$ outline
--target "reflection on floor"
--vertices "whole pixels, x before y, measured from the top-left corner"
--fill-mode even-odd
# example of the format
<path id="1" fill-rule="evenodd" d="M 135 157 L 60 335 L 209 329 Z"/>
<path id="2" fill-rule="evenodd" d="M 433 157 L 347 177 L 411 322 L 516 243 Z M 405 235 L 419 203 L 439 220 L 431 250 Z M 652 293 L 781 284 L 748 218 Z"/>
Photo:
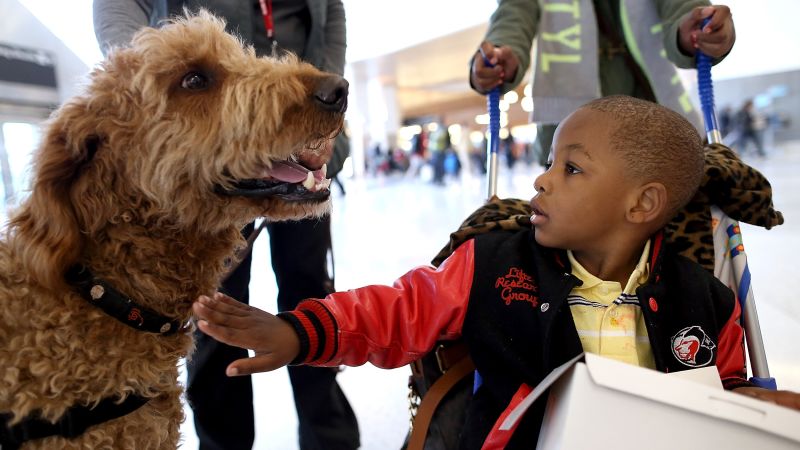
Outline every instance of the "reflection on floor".
<path id="1" fill-rule="evenodd" d="M 370 284 L 389 283 L 412 267 L 427 263 L 447 240 L 448 236 L 470 212 L 481 204 L 486 195 L 485 179 L 467 176 L 461 180 L 450 180 L 445 187 L 436 186 L 418 179 L 384 178 L 346 182 L 347 196 L 342 196 L 334 186 L 333 230 L 337 289 L 344 290 Z M 800 141 L 774 148 L 767 159 L 744 158 L 748 163 L 762 171 L 772 182 L 776 207 L 784 213 L 786 224 L 769 231 L 744 225 L 743 234 L 748 253 L 758 311 L 771 371 L 781 388 L 800 391 L 800 351 L 796 343 L 800 340 L 800 302 L 794 302 L 785 280 L 797 279 L 798 274 L 793 261 L 800 250 L 800 177 Z M 408 427 L 407 390 L 408 368 L 383 370 L 368 366 L 345 369 L 338 377 L 360 420 L 363 450 L 399 449 Z M 297 423 L 287 372 L 283 369 L 271 373 L 255 375 L 254 382 L 257 433 L 255 450 L 289 450 L 297 448 Z M 276 291 L 269 260 L 268 240 L 262 237 L 255 246 L 251 297 L 255 306 L 274 312 Z M 532 181 L 541 171 L 540 167 L 518 164 L 512 172 L 501 167 L 497 194 L 503 197 L 529 198 L 532 194 Z M 198 448 L 190 412 L 187 407 L 187 420 L 182 429 L 185 449 Z"/>

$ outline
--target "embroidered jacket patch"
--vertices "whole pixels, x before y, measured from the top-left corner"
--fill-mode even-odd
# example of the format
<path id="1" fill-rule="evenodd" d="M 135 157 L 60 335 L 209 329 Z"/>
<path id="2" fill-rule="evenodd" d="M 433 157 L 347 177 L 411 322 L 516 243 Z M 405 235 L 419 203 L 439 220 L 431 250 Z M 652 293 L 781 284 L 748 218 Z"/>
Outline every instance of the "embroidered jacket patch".
<path id="1" fill-rule="evenodd" d="M 714 342 L 704 331 L 700 326 L 695 325 L 682 329 L 672 337 L 672 348 L 673 354 L 682 364 L 692 367 L 702 367 L 707 365 L 713 360 L 716 347 Z"/>
<path id="2" fill-rule="evenodd" d="M 495 285 L 496 288 L 501 290 L 500 294 L 506 305 L 510 305 L 514 301 L 522 301 L 530 303 L 532 307 L 538 307 L 539 303 L 539 299 L 537 295 L 538 288 L 534 282 L 533 277 L 516 267 L 512 267 L 506 275 L 497 278 Z"/>

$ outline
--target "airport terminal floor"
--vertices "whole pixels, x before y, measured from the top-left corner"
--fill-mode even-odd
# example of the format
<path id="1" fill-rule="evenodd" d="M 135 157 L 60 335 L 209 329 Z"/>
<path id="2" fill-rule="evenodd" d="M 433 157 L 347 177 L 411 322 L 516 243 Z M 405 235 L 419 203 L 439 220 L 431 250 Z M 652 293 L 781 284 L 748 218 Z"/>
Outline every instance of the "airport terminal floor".
<path id="1" fill-rule="evenodd" d="M 337 290 L 343 290 L 370 284 L 389 283 L 412 267 L 425 264 L 435 255 L 463 219 L 484 201 L 486 194 L 486 179 L 465 174 L 461 179 L 448 179 L 445 186 L 438 186 L 419 178 L 386 177 L 345 180 L 346 197 L 333 185 L 333 237 Z M 797 256 L 800 245 L 800 140 L 775 145 L 765 158 L 745 155 L 743 159 L 764 174 L 772 183 L 775 207 L 784 214 L 785 224 L 770 231 L 744 224 L 742 233 L 752 275 L 754 293 L 771 373 L 777 380 L 779 389 L 800 390 L 800 310 L 791 281 L 796 279 Z M 364 450 L 398 449 L 402 443 L 408 426 L 407 382 L 410 371 L 408 366 L 387 371 L 367 365 L 361 367 L 345 368 L 338 378 L 358 417 Z M 297 448 L 297 422 L 286 369 L 270 373 L 254 375 L 256 430 L 255 450 L 289 450 Z M 251 304 L 272 312 L 276 310 L 274 277 L 270 268 L 268 239 L 258 239 L 254 249 L 253 278 L 251 285 Z M 528 198 L 533 194 L 532 181 L 542 170 L 539 166 L 518 163 L 511 172 L 501 166 L 497 194 L 502 197 Z M 186 407 L 187 419 L 182 428 L 184 448 L 198 448 L 192 422 L 191 410 Z"/>

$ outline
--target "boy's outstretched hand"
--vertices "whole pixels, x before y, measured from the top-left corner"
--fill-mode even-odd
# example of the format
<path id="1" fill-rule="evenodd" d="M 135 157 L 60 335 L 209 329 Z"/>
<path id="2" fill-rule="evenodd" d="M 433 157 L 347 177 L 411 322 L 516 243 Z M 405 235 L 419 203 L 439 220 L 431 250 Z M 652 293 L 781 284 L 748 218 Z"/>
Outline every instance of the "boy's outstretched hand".
<path id="1" fill-rule="evenodd" d="M 193 311 L 198 319 L 197 323 L 200 330 L 219 341 L 231 345 L 252 350 L 256 353 L 254 357 L 236 360 L 229 365 L 226 371 L 227 376 L 247 375 L 253 373 L 270 371 L 285 366 L 298 356 L 300 345 L 299 338 L 291 325 L 272 314 L 239 302 L 221 293 L 215 293 L 214 297 L 201 296 L 193 305 Z"/>

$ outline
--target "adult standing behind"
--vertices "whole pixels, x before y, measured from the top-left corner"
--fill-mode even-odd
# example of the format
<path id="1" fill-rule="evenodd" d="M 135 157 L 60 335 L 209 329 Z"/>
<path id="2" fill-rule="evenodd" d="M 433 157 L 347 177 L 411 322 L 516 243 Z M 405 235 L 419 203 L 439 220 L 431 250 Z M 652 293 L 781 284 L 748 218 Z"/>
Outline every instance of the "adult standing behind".
<path id="1" fill-rule="evenodd" d="M 577 0 L 569 2 L 546 0 L 501 0 L 491 18 L 486 36 L 470 63 L 470 85 L 481 94 L 499 86 L 504 93 L 519 85 L 529 65 L 533 38 L 538 37 L 532 91 L 534 108 L 530 120 L 537 124 L 537 139 L 535 145 L 541 165 L 546 163 L 556 125 L 571 111 L 590 100 L 602 96 L 621 94 L 658 102 L 682 114 L 701 131 L 702 123 L 673 66 L 695 68 L 694 54 L 698 49 L 718 62 L 731 50 L 735 40 L 735 31 L 729 7 L 720 5 L 711 6 L 707 0 Z M 485 54 L 493 68 L 484 63 L 481 52 Z M 702 20 L 710 17 L 710 21 L 705 27 L 701 26 Z"/>
<path id="2" fill-rule="evenodd" d="M 157 25 L 159 20 L 182 13 L 184 6 L 191 11 L 203 7 L 226 19 L 228 31 L 241 36 L 244 41 L 253 45 L 260 57 L 274 52 L 291 51 L 320 69 L 342 75 L 344 70 L 346 42 L 345 13 L 341 0 L 110 0 L 94 0 L 94 28 L 101 48 L 105 53 L 112 47 L 126 45 L 137 30 L 146 25 Z M 201 449 L 235 450 L 252 448 L 255 433 L 250 378 L 234 379 L 225 376 L 225 368 L 232 361 L 247 356 L 247 352 L 218 342 L 201 333 L 197 333 L 197 350 L 188 364 L 187 396 L 193 412 Z M 330 217 L 268 224 L 272 263 L 278 287 L 278 308 L 282 311 L 294 309 L 300 299 L 322 297 L 334 291 L 332 278 L 327 269 L 331 248 Z M 355 415 L 335 379 L 337 369 L 297 366 L 289 368 L 299 423 L 299 442 L 301 450 L 332 449 L 354 449 L 359 447 L 359 432 Z M 251 256 L 248 256 L 223 284 L 220 290 L 248 304 Z M 339 135 L 327 176 L 334 176 L 344 161 L 341 154 L 346 148 L 345 136 Z M 249 224 L 242 233 L 252 233 L 254 224 Z"/>

